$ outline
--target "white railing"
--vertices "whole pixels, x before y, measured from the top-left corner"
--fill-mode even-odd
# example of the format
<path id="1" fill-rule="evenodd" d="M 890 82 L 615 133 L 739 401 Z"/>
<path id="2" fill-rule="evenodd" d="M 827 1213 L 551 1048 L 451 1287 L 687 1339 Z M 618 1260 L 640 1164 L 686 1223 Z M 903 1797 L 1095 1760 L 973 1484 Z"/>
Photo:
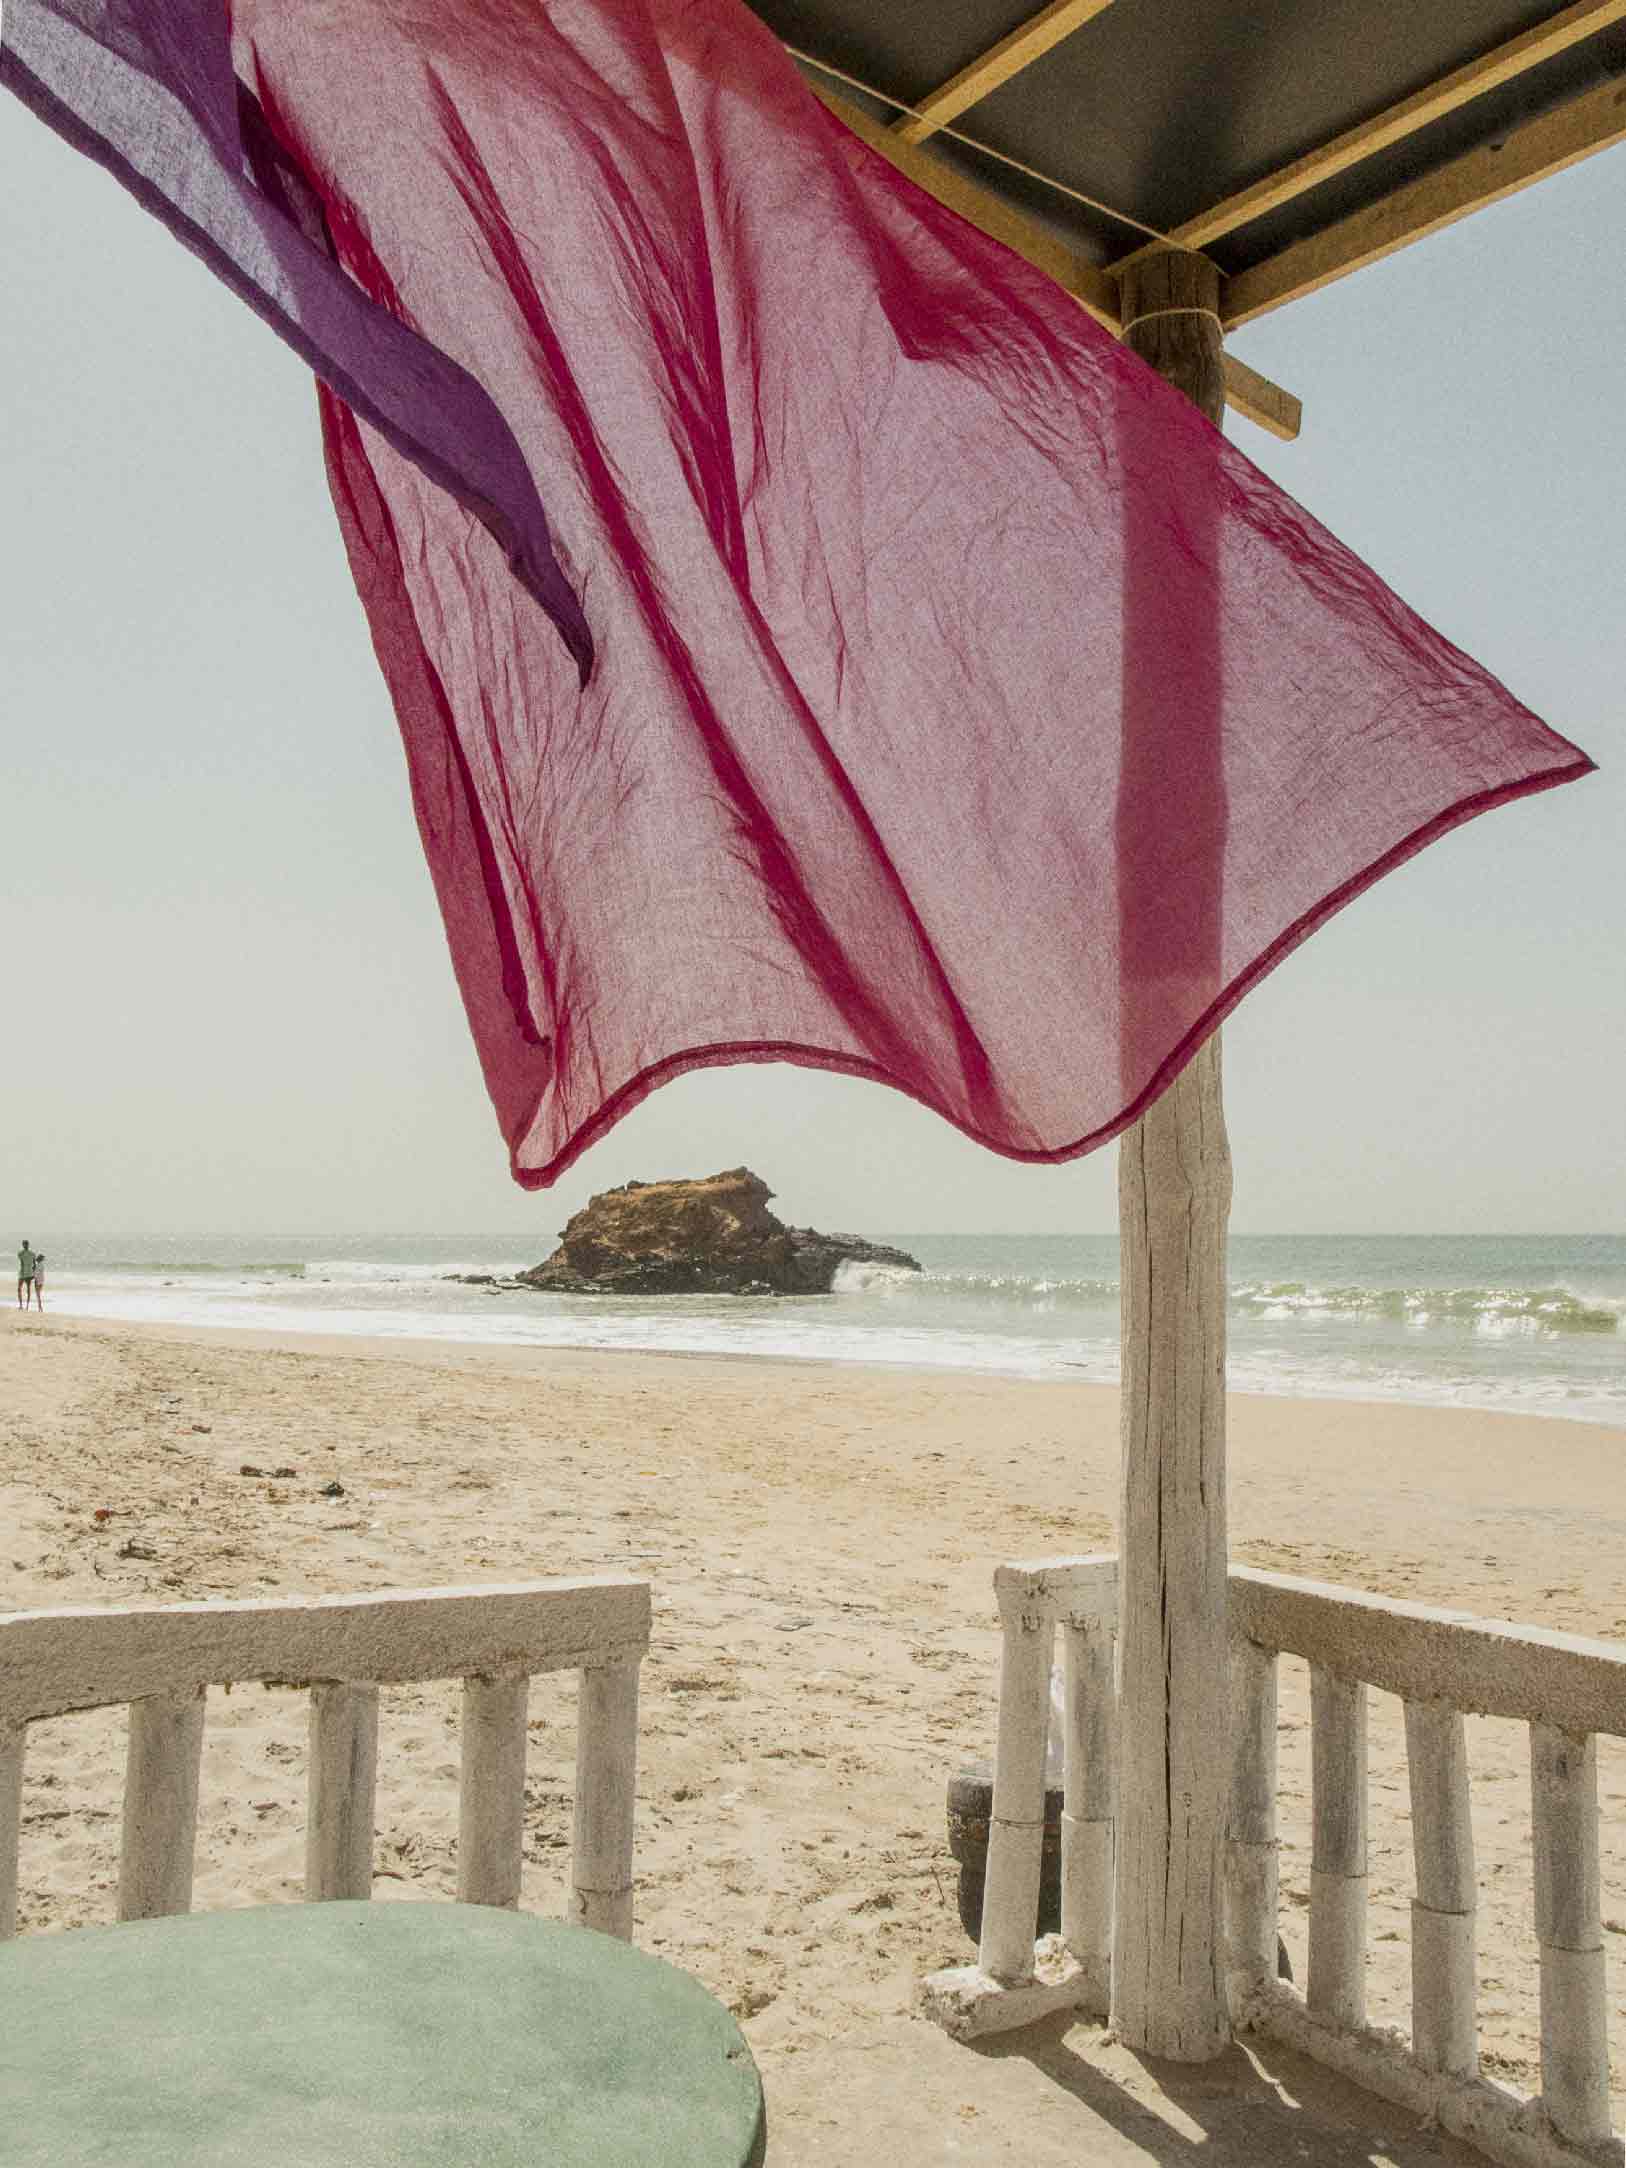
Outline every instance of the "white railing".
<path id="1" fill-rule="evenodd" d="M 1105 2017 L 1109 2000 L 1116 1759 L 1115 1633 L 1117 1561 L 1104 1556 L 1000 1566 L 993 1576 L 1003 1635 L 994 1783 L 977 1965 L 933 1974 L 924 1985 L 925 2010 L 958 2038 L 1017 2027 L 1061 2007 Z M 1064 1784 L 1061 1841 L 1061 1930 L 1034 1944 L 1042 1860 L 1051 1673 L 1058 1624 L 1064 1645 Z"/>
<path id="2" fill-rule="evenodd" d="M 1229 1578 L 1233 1757 L 1226 1882 L 1228 1988 L 1234 2025 L 1280 2039 L 1437 2123 L 1512 2168 L 1622 2162 L 1626 2147 L 1611 2126 L 1595 1735 L 1626 1735 L 1626 1647 L 1233 1567 Z M 1105 2017 L 1110 1998 L 1116 1560 L 1102 1556 L 1001 1566 L 994 1577 L 1004 1637 L 998 1741 L 979 1963 L 931 1977 L 926 2009 L 958 2037 L 1019 2025 L 1060 2006 Z M 1475 1878 L 1463 1714 L 1519 1719 L 1530 1726 L 1536 1927 L 1541 1979 L 1541 2093 L 1531 2100 L 1479 2074 L 1476 2039 Z M 1412 2023 L 1410 2040 L 1366 2022 L 1366 1692 L 1374 1685 L 1404 1701 L 1416 1891 L 1412 1906 Z M 1304 1996 L 1277 1977 L 1276 1679 L 1282 1653 L 1306 1659 L 1311 1675 L 1312 1857 L 1308 1979 Z M 1058 1624 L 1066 1652 L 1061 1934 L 1034 1945 L 1050 1676 Z"/>
<path id="3" fill-rule="evenodd" d="M 580 1671 L 570 1919 L 630 1940 L 638 1675 L 650 1634 L 650 1589 L 640 1581 L 606 1578 L 360 1597 L 23 1613 L 0 1617 L 0 1940 L 15 1934 L 22 1774 L 28 1724 L 74 1711 L 130 1705 L 118 1918 L 130 1920 L 190 1911 L 206 1691 L 211 1686 L 258 1680 L 309 1682 L 310 1754 L 305 1890 L 307 1900 L 371 1897 L 379 1687 L 386 1683 L 461 1678 L 463 1686 L 457 1893 L 460 1901 L 514 1907 L 521 1891 L 527 1692 L 533 1674 Z"/>

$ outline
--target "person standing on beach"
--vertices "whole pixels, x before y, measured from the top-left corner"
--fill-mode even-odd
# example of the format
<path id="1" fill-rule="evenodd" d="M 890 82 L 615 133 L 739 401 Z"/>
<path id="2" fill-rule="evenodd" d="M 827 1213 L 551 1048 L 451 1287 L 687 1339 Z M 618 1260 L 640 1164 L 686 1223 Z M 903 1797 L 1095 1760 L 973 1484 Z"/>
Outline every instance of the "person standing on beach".
<path id="1" fill-rule="evenodd" d="M 19 1308 L 27 1309 L 33 1288 L 37 1259 L 28 1240 L 25 1236 L 18 1254 L 18 1277 L 17 1292 Z"/>
<path id="2" fill-rule="evenodd" d="M 44 1253 L 36 1252 L 34 1258 L 34 1277 L 33 1281 L 34 1301 L 36 1309 L 43 1313 L 43 1294 L 46 1258 Z"/>

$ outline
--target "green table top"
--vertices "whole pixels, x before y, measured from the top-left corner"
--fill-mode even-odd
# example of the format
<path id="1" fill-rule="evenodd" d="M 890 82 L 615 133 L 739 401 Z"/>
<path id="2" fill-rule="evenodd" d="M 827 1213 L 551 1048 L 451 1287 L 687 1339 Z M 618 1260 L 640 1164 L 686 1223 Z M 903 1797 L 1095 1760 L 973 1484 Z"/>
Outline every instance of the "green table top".
<path id="1" fill-rule="evenodd" d="M 0 2162 L 7 2168 L 575 2168 L 743 2168 L 762 2157 L 762 2098 L 758 2075 L 734 2020 L 700 1985 L 678 1969 L 603 1934 L 497 1909 L 432 1902 L 337 1902 L 216 1912 L 30 1937 L 0 1947 Z"/>

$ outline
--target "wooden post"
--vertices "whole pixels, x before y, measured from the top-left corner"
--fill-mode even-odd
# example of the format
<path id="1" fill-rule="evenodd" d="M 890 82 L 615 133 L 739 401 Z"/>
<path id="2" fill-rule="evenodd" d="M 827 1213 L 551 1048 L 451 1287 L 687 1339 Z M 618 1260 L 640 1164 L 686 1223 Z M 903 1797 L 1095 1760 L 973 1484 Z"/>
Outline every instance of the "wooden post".
<path id="1" fill-rule="evenodd" d="M 1365 1686 L 1312 1665 L 1312 1872 L 1307 1999 L 1311 2011 L 1345 2027 L 1361 2026 L 1365 2021 L 1365 1953 L 1367 1885 L 1367 1735 Z"/>
<path id="2" fill-rule="evenodd" d="M 1064 1800 L 1061 1827 L 1061 1935 L 1067 1950 L 1090 1974 L 1091 1995 L 1078 2006 L 1093 2016 L 1105 2016 L 1109 2003 L 1114 1799 L 1116 1760 L 1116 1702 L 1113 1673 L 1113 1638 L 1110 1628 L 1097 1620 L 1068 1621 L 1063 1624 L 1065 1733 Z"/>
<path id="3" fill-rule="evenodd" d="M 0 1942 L 14 1937 L 16 1930 L 21 1800 L 26 1728 L 20 1725 L 14 1728 L 0 1727 Z"/>
<path id="4" fill-rule="evenodd" d="M 1122 1310 L 1119 1758 L 1111 2024 L 1130 2048 L 1187 2062 L 1211 2059 L 1229 2040 L 1222 1947 L 1222 1851 L 1229 1780 L 1224 1419 L 1226 1298 L 1225 1239 L 1231 1184 L 1216 1034 L 1121 1142 L 1119 1168 Z M 1196 479 L 1184 509 L 1192 583 L 1176 598 L 1147 573 L 1139 534 L 1160 528 L 1168 507 L 1145 501 L 1140 476 L 1125 510 L 1123 738 L 1119 790 L 1120 833 L 1136 839 L 1137 858 L 1120 853 L 1120 944 L 1125 991 L 1124 1083 L 1143 1089 L 1145 1044 L 1156 1044 L 1164 990 L 1203 1000 L 1219 993 L 1224 791 L 1219 736 L 1221 673 L 1212 551 L 1217 533 L 1217 502 Z M 1184 250 L 1155 250 L 1128 266 L 1120 286 L 1125 343 L 1218 423 L 1225 400 L 1216 266 Z M 1164 905 L 1174 869 L 1189 909 L 1173 929 Z M 1168 868 L 1149 862 L 1146 838 L 1167 835 Z"/>
<path id="5" fill-rule="evenodd" d="M 1554 1726 L 1534 1722 L 1531 1732 L 1535 1905 L 1540 1970 L 1542 2106 L 1553 2127 L 1572 2145 L 1603 2146 L 1611 2138 L 1606 1980 L 1602 1927 L 1595 1739 L 1574 1736 Z"/>
<path id="6" fill-rule="evenodd" d="M 1475 1979 L 1475 1913 L 1477 1893 L 1463 1715 L 1449 1704 L 1405 1702 L 1405 1717 L 1417 1896 L 1412 1903 L 1412 2032 L 1414 2052 L 1426 2068 L 1461 2077 L 1474 2076 L 1478 2068 Z"/>
<path id="7" fill-rule="evenodd" d="M 1278 1894 L 1278 1847 L 1276 1827 L 1278 1653 L 1239 1637 L 1232 1654 L 1233 1759 L 1227 1854 L 1227 1905 L 1228 1971 L 1239 1976 L 1244 1992 L 1274 1981 L 1277 1975 Z"/>
<path id="8" fill-rule="evenodd" d="M 143 1697 L 130 1705 L 118 1909 L 119 1920 L 130 1921 L 185 1913 L 190 1911 L 194 1869 L 199 1774 L 203 1736 L 205 1692 L 202 1688 Z"/>
<path id="9" fill-rule="evenodd" d="M 458 1901 L 516 1909 L 521 1891 L 529 1676 L 470 1676 L 463 1681 L 458 1854 Z"/>
<path id="10" fill-rule="evenodd" d="M 631 1941 L 633 1929 L 633 1860 L 639 1666 L 636 1659 L 583 1670 L 580 1676 L 571 1892 L 568 1915 L 573 1922 Z"/>
<path id="11" fill-rule="evenodd" d="M 379 1692 L 377 1685 L 322 1681 L 312 1686 L 310 1697 L 310 1761 L 306 1856 L 305 1895 L 308 1901 L 366 1899 L 371 1897 L 375 1812 L 375 1789 Z"/>
<path id="12" fill-rule="evenodd" d="M 1034 1977 L 1034 1949 L 1042 1869 L 1046 1746 L 1049 1710 L 1049 1684 L 1055 1636 L 1055 1612 L 1026 1598 L 1020 1590 L 999 1588 L 1002 1652 L 995 1763 L 979 1954 L 980 1970 L 1006 1985 L 1023 1985 Z"/>

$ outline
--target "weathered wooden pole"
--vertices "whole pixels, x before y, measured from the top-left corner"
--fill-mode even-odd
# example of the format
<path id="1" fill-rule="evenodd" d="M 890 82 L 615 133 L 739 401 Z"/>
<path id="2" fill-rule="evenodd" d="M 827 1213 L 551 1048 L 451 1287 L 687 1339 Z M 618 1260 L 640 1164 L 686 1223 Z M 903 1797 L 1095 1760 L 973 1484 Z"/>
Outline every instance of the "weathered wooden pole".
<path id="1" fill-rule="evenodd" d="M 1231 1188 L 1217 1036 L 1211 1037 L 1120 1144 L 1122 1358 L 1119 1733 L 1111 2024 L 1128 2047 L 1193 2063 L 1217 2056 L 1229 2041 L 1221 1918 L 1224 1823 L 1229 1780 L 1225 1461 L 1225 1239 Z M 1217 579 L 1218 479 L 1193 471 L 1173 490 L 1164 460 L 1134 460 L 1125 511 L 1123 739 L 1119 801 L 1121 949 L 1126 1001 L 1125 1084 L 1145 1088 L 1138 1061 L 1172 995 L 1218 994 L 1225 797 L 1221 749 Z M 1120 289 L 1125 342 L 1218 424 L 1224 400 L 1217 269 L 1204 257 L 1174 249 L 1151 251 L 1126 269 Z M 1181 525 L 1180 573 L 1170 582 L 1169 521 Z M 1149 426 L 1126 411 L 1126 428 Z"/>

